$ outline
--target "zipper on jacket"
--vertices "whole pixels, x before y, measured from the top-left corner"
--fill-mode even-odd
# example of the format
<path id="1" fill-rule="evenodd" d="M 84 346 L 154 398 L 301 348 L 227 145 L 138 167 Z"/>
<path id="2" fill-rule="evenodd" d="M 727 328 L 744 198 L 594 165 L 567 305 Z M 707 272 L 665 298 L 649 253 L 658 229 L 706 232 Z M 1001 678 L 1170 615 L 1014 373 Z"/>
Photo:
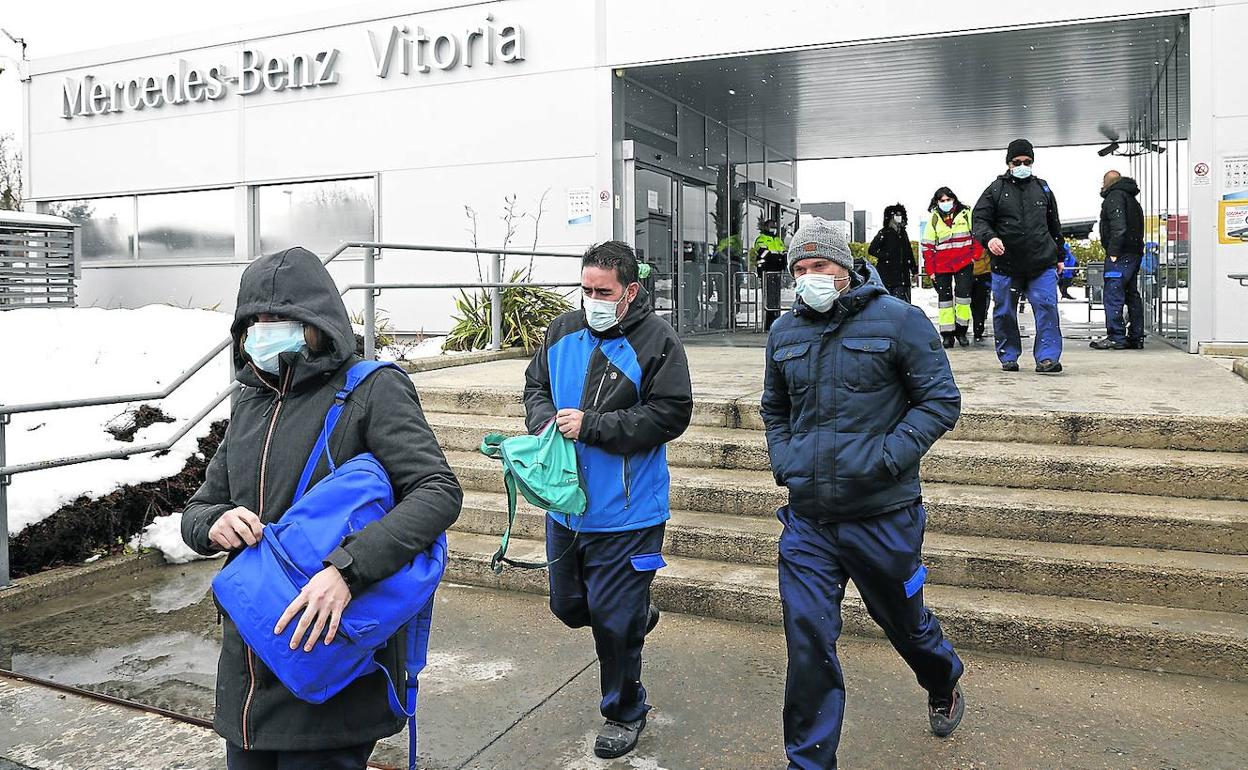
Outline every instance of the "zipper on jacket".
<path id="1" fill-rule="evenodd" d="M 263 446 L 260 467 L 257 517 L 262 517 L 264 509 L 264 492 L 267 461 L 272 439 L 289 382 L 291 372 L 289 368 L 280 388 L 273 388 L 263 377 L 258 375 L 260 380 L 275 392 L 273 411 Z M 243 750 L 251 749 L 248 731 L 248 718 L 250 706 L 254 697 L 256 681 L 253 653 L 249 646 L 245 645 L 249 679 L 248 692 L 243 706 L 241 719 Z"/>
<path id="2" fill-rule="evenodd" d="M 629 456 L 625 455 L 623 461 L 623 481 L 625 496 L 625 509 L 629 507 L 631 499 L 631 469 Z"/>
<path id="3" fill-rule="evenodd" d="M 592 406 L 596 409 L 599 405 L 599 401 L 609 368 L 609 363 L 603 374 L 600 380 Z"/>

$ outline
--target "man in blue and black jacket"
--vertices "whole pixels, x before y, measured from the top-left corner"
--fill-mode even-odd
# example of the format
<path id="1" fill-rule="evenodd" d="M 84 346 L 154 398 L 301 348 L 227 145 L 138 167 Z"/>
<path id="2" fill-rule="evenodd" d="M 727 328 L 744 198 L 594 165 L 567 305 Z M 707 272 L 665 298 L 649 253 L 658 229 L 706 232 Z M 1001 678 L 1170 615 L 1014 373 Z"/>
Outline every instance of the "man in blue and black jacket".
<path id="1" fill-rule="evenodd" d="M 600 664 L 603 726 L 595 742 L 594 754 L 605 759 L 623 756 L 635 747 L 649 708 L 641 681 L 641 651 L 646 634 L 658 623 L 658 610 L 650 604 L 650 587 L 656 571 L 666 565 L 661 554 L 665 524 L 669 516 L 669 475 L 664 444 L 680 436 L 689 425 L 693 404 L 689 371 L 684 350 L 672 326 L 655 315 L 641 291 L 635 254 L 627 244 L 613 240 L 590 248 L 582 259 L 583 309 L 561 315 L 548 328 L 544 344 L 528 366 L 524 399 L 528 429 L 536 434 L 553 419 L 564 436 L 575 441 L 589 507 L 579 521 L 555 512 L 548 515 L 546 539 L 552 613 L 571 628 L 591 627 Z"/>
<path id="2" fill-rule="evenodd" d="M 919 461 L 938 438 L 954 427 L 960 412 L 960 396 L 939 336 L 922 310 L 890 295 L 866 267 L 856 268 L 844 233 L 817 219 L 798 230 L 788 247 L 788 267 L 797 280 L 795 307 L 774 323 L 768 338 L 762 411 L 771 463 L 777 483 L 788 488 L 788 504 L 777 512 L 784 527 L 779 544 L 779 583 L 788 658 L 783 719 L 786 748 L 791 770 L 836 770 L 846 688 L 835 650 L 842 626 L 840 608 L 847 582 L 852 579 L 866 608 L 913 671 L 927 694 L 931 731 L 942 738 L 956 729 L 965 708 L 958 682 L 964 667 L 922 597 L 926 572 L 921 553 L 926 518 L 919 481 Z"/>

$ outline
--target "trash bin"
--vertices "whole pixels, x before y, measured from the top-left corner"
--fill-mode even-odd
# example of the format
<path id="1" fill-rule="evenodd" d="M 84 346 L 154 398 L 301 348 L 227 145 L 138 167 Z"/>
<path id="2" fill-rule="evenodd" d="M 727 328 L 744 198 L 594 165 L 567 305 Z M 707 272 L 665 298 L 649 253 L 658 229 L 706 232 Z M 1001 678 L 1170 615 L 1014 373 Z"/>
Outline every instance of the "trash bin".
<path id="1" fill-rule="evenodd" d="M 1103 306 L 1104 302 L 1103 296 L 1104 288 L 1104 262 L 1089 261 L 1086 265 L 1086 288 L 1088 297 L 1090 304 Z"/>

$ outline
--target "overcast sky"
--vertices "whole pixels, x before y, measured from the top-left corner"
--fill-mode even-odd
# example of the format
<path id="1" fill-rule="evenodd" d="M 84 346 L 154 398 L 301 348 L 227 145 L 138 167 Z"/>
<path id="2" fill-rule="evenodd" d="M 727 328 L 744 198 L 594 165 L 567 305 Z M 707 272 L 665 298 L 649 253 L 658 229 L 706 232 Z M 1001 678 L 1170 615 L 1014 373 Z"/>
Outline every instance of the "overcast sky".
<path id="1" fill-rule="evenodd" d="M 0 27 L 27 41 L 29 58 L 38 58 L 312 11 L 321 8 L 346 5 L 340 0 L 216 0 L 208 5 L 181 6 L 164 0 L 124 0 L 120 3 L 74 0 L 51 3 L 8 0 L 0 12 Z M 1014 136 L 1001 136 L 1000 149 L 984 152 L 807 162 L 798 166 L 799 195 L 806 202 L 843 201 L 872 212 L 877 228 L 884 206 L 899 200 L 907 206 L 913 226 L 936 188 L 947 184 L 970 206 L 994 176 L 1004 171 L 1004 148 Z M 1099 187 L 1101 175 L 1111 167 L 1130 172 L 1125 159 L 1099 159 L 1093 147 L 1037 149 L 1036 173 L 1051 183 L 1064 219 L 1094 218 L 1099 210 Z M 0 76 L 0 133 L 21 133 L 21 91 L 14 66 L 0 58 L 5 70 Z M 19 48 L 0 35 L 0 57 L 17 58 Z"/>

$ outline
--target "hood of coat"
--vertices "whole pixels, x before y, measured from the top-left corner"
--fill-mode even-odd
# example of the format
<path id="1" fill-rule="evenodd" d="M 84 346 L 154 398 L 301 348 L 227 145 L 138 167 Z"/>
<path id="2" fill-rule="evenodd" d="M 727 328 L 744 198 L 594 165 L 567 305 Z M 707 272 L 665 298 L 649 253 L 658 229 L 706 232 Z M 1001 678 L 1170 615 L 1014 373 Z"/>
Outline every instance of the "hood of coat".
<path id="1" fill-rule="evenodd" d="M 891 224 L 893 214 L 900 214 L 903 220 L 903 224 L 908 221 L 908 216 L 905 207 L 901 203 L 885 206 L 882 225 L 885 226 Z"/>
<path id="2" fill-rule="evenodd" d="M 1112 192 L 1116 190 L 1125 192 L 1129 195 L 1134 196 L 1138 195 L 1140 189 L 1134 179 L 1124 176 L 1108 188 L 1101 192 L 1101 196 L 1105 198 Z"/>
<path id="3" fill-rule="evenodd" d="M 259 314 L 271 314 L 302 322 L 319 330 L 323 338 L 323 349 L 317 353 L 307 349 L 281 355 L 282 371 L 293 368 L 292 387 L 315 377 L 336 371 L 355 354 L 355 336 L 348 314 L 336 284 L 319 258 L 304 247 L 293 247 L 280 252 L 259 257 L 247 267 L 241 278 L 234 320 L 231 328 L 235 365 L 240 383 L 258 387 L 264 386 L 256 369 L 250 366 L 241 345 L 246 330 Z"/>

